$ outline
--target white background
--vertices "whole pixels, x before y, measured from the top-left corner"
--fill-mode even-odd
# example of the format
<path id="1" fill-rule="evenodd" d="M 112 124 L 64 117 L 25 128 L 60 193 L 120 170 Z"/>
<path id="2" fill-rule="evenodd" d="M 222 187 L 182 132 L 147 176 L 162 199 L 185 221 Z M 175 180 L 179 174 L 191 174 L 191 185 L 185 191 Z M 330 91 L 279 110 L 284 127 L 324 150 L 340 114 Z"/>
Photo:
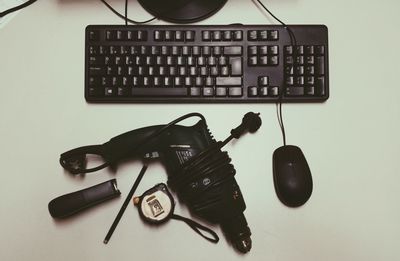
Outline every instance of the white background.
<path id="1" fill-rule="evenodd" d="M 311 199 L 302 208 L 290 209 L 281 204 L 275 195 L 272 179 L 272 152 L 282 144 L 274 104 L 193 104 L 183 105 L 87 104 L 83 96 L 84 70 L 84 30 L 87 24 L 115 24 L 123 22 L 96 0 L 56 0 L 38 2 L 20 12 L 0 30 L 0 232 L 0 260 L 7 260 L 226 260 L 314 260 L 318 261 L 377 260 L 400 260 L 400 208 L 398 202 L 400 191 L 400 123 L 399 48 L 400 2 L 395 0 L 374 1 L 356 0 L 277 0 L 263 1 L 277 16 L 289 24 L 326 24 L 329 29 L 330 86 L 331 96 L 327 102 L 320 104 L 284 104 L 284 114 L 289 144 L 299 145 L 305 154 L 313 174 L 314 190 Z M 234 251 L 217 226 L 213 227 L 222 238 L 216 246 L 204 240 L 179 221 L 156 228 L 143 224 L 134 208 L 129 206 L 108 245 L 101 243 L 141 167 L 138 161 L 120 166 L 116 175 L 107 169 L 79 178 L 67 174 L 58 163 L 60 153 L 78 146 L 101 143 L 123 132 L 145 126 L 164 123 L 184 114 L 196 111 L 204 114 L 216 139 L 224 139 L 232 128 L 240 123 L 242 116 L 249 111 L 261 112 L 263 127 L 255 134 L 246 136 L 226 147 L 237 170 L 236 178 L 247 202 L 245 214 L 252 232 L 253 247 L 250 253 L 242 255 Z M 55 222 L 47 211 L 47 203 L 55 197 L 100 183 L 116 177 L 122 196 L 65 221 Z M 272 24 L 276 22 L 248 0 L 230 0 L 221 11 L 200 24 L 224 24 L 237 23 Z M 158 182 L 166 182 L 165 171 L 161 164 L 153 164 L 149 169 L 136 194 L 140 194 Z M 132 18 L 143 20 L 150 17 L 135 1 L 131 1 L 129 13 Z M 123 0 L 110 0 L 110 4 L 123 11 Z M 175 212 L 189 217 L 187 209 L 180 204 Z"/>

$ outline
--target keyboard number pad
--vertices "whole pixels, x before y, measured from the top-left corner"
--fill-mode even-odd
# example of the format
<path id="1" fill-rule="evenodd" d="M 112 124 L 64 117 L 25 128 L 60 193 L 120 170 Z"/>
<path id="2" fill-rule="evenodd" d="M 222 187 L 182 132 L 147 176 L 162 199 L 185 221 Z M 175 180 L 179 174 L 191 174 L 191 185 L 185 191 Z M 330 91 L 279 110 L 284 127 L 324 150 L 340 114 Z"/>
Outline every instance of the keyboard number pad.
<path id="1" fill-rule="evenodd" d="M 284 46 L 284 67 L 285 89 L 285 96 L 325 96 L 325 50 L 324 46 L 304 45 L 298 45 L 296 46 Z"/>

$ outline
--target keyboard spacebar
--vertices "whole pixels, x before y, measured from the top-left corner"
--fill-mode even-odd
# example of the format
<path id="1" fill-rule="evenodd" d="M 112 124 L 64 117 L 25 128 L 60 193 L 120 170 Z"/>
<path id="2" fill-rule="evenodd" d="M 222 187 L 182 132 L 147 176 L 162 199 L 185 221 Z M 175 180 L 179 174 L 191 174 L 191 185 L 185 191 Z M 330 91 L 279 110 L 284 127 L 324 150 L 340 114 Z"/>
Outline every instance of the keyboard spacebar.
<path id="1" fill-rule="evenodd" d="M 188 92 L 187 88 L 132 88 L 132 95 L 135 96 L 157 96 L 161 97 L 166 96 L 187 96 Z"/>

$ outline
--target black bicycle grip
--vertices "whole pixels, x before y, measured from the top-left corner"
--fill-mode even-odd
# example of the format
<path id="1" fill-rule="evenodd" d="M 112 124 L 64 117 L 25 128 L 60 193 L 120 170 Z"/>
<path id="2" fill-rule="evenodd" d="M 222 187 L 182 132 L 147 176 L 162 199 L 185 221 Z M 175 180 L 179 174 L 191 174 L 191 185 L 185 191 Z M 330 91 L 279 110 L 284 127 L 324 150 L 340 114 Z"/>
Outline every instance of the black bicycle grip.
<path id="1" fill-rule="evenodd" d="M 81 211 L 105 201 L 116 197 L 121 194 L 117 187 L 116 179 L 113 179 L 94 186 L 78 191 L 63 195 L 54 199 L 49 202 L 48 207 L 50 214 L 53 218 L 65 218 L 77 213 Z"/>

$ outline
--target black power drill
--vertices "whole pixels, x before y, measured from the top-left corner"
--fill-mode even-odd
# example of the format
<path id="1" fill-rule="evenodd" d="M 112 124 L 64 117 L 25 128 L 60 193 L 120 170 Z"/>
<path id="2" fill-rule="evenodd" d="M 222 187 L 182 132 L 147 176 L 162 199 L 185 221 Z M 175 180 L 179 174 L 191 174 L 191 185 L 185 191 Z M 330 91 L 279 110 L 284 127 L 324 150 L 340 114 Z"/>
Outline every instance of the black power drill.
<path id="1" fill-rule="evenodd" d="M 180 200 L 186 203 L 193 214 L 210 222 L 220 224 L 225 235 L 240 252 L 248 252 L 251 248 L 250 230 L 243 212 L 246 207 L 241 191 L 234 177 L 235 170 L 227 153 L 220 149 L 234 138 L 238 138 L 245 132 L 255 132 L 261 125 L 260 115 L 250 112 L 244 116 L 241 125 L 231 131 L 231 135 L 223 142 L 215 140 L 208 129 L 205 118 L 200 113 L 193 113 L 185 115 L 166 125 L 151 126 L 134 130 L 120 135 L 101 145 L 86 146 L 71 150 L 62 154 L 60 160 L 61 165 L 73 174 L 79 174 L 96 171 L 105 167 L 115 168 L 117 163 L 124 159 L 135 157 L 141 157 L 149 159 L 159 158 L 166 167 L 168 175 L 168 185 L 177 193 Z M 104 159 L 104 163 L 94 168 L 85 168 L 92 154 L 100 156 Z M 192 126 L 184 126 L 175 124 L 194 115 L 201 119 Z"/>

